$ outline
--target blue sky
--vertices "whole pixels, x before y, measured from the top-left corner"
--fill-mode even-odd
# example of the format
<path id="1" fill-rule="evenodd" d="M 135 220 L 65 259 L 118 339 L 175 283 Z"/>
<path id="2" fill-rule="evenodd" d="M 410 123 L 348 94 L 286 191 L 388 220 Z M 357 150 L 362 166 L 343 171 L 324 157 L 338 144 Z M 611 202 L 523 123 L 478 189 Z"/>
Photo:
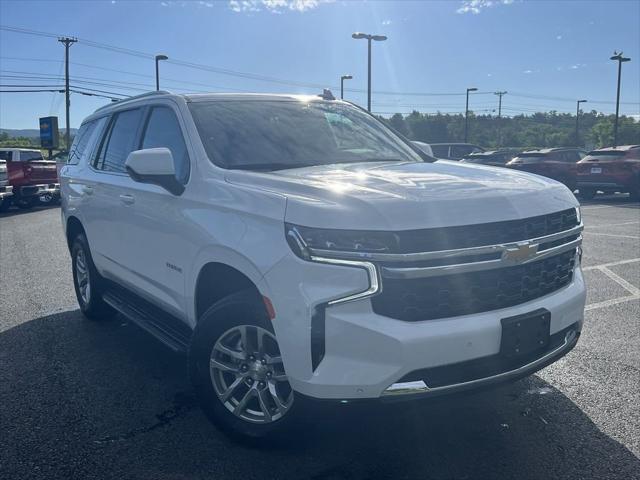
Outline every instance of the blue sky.
<path id="1" fill-rule="evenodd" d="M 93 46 L 89 42 L 130 49 L 146 54 L 164 53 L 179 63 L 161 63 L 162 86 L 173 91 L 235 91 L 317 93 L 320 85 L 330 86 L 338 95 L 340 74 L 352 74 L 355 78 L 347 83 L 346 97 L 366 106 L 366 42 L 350 39 L 354 31 L 388 35 L 388 41 L 373 45 L 373 111 L 384 113 L 419 111 L 463 112 L 466 87 L 477 87 L 481 93 L 472 95 L 469 108 L 484 114 L 497 108 L 496 90 L 508 90 L 503 99 L 503 115 L 552 110 L 575 112 L 575 99 L 590 99 L 584 108 L 613 113 L 617 69 L 609 58 L 615 48 L 633 59 L 623 66 L 622 113 L 640 115 L 640 1 L 521 1 L 517 0 L 409 1 L 236 0 L 228 1 L 0 1 L 0 25 L 80 38 L 71 48 L 71 84 L 81 88 L 131 95 L 154 88 L 154 62 L 149 56 L 125 54 Z M 64 47 L 53 37 L 0 30 L 0 85 L 62 85 Z M 0 93 L 0 128 L 37 128 L 39 116 L 58 115 L 64 126 L 64 95 L 56 93 Z M 71 125 L 76 128 L 84 117 L 109 100 L 72 94 Z M 185 62 L 212 67 L 215 71 L 185 67 Z M 279 80 L 272 82 L 257 80 L 256 76 Z"/>

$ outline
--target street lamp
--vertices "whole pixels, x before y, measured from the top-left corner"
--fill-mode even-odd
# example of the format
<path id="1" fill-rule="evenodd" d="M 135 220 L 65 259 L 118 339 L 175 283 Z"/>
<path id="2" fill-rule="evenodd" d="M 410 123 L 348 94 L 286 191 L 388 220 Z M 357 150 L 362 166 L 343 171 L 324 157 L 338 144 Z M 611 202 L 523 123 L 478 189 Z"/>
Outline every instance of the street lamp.
<path id="1" fill-rule="evenodd" d="M 159 61 L 164 60 L 168 60 L 168 56 L 160 54 L 155 56 L 155 64 L 156 84 L 156 89 L 158 92 L 159 88 Z"/>
<path id="2" fill-rule="evenodd" d="M 477 91 L 478 89 L 474 87 L 470 88 L 466 88 L 466 98 L 465 119 L 464 138 L 464 142 L 467 143 L 468 139 L 468 125 L 469 103 L 469 93 Z"/>
<path id="3" fill-rule="evenodd" d="M 341 78 L 341 91 L 340 98 L 343 99 L 344 85 L 344 80 L 349 80 L 353 78 L 352 75 L 342 75 Z"/>
<path id="4" fill-rule="evenodd" d="M 582 100 L 577 100 L 576 119 L 576 132 L 575 136 L 576 140 L 576 146 L 579 146 L 580 142 L 579 141 L 579 119 L 580 105 L 581 103 L 585 103 L 588 101 L 584 99 Z"/>
<path id="5" fill-rule="evenodd" d="M 617 90 L 616 107 L 616 111 L 614 127 L 614 141 L 613 146 L 616 147 L 617 145 L 618 135 L 617 137 L 618 131 L 619 105 L 620 96 L 621 76 L 621 66 L 623 62 L 627 62 L 631 60 L 630 58 L 622 56 L 623 52 L 617 53 L 619 52 L 614 51 L 614 55 L 610 57 L 611 60 L 618 61 L 618 71 Z"/>
<path id="6" fill-rule="evenodd" d="M 367 108 L 370 113 L 371 111 L 371 41 L 383 41 L 387 40 L 387 37 L 383 35 L 373 35 L 357 32 L 352 34 L 352 39 L 366 39 L 368 42 L 368 97 Z"/>

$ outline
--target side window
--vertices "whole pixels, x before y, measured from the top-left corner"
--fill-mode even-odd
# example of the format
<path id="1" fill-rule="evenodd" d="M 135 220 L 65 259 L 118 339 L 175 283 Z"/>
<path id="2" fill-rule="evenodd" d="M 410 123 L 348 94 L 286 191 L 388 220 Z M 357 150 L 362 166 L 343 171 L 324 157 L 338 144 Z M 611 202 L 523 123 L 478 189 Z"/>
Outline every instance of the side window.
<path id="1" fill-rule="evenodd" d="M 189 177 L 190 162 L 182 131 L 177 118 L 172 109 L 168 107 L 153 107 L 148 118 L 141 145 L 142 149 L 150 148 L 165 147 L 171 151 L 174 161 L 174 165 L 177 179 L 182 183 L 186 184 Z"/>
<path id="2" fill-rule="evenodd" d="M 11 161 L 12 159 L 12 151 L 0 151 L 0 160 Z"/>
<path id="3" fill-rule="evenodd" d="M 95 166 L 99 169 L 111 172 L 125 172 L 124 164 L 129 153 L 134 150 L 134 142 L 140 121 L 141 117 L 141 109 L 134 109 L 116 113 L 112 119 L 110 126 L 102 142 Z"/>
<path id="4" fill-rule="evenodd" d="M 437 145 L 432 145 L 431 147 L 434 156 L 440 158 L 444 158 L 448 157 L 448 148 L 447 146 Z"/>
<path id="5" fill-rule="evenodd" d="M 97 121 L 93 121 L 83 124 L 80 128 L 70 148 L 67 163 L 72 164 L 77 164 L 81 158 L 85 150 L 95 128 Z"/>
<path id="6" fill-rule="evenodd" d="M 473 147 L 464 145 L 457 145 L 455 146 L 451 146 L 451 150 L 450 157 L 454 159 L 460 159 L 469 154 L 473 151 Z"/>

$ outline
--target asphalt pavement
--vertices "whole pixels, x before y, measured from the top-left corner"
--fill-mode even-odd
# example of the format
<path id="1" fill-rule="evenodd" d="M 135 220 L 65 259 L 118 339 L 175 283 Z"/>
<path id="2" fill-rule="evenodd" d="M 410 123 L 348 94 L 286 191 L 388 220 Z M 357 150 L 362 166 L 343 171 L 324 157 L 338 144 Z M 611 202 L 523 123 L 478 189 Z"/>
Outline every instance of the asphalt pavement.
<path id="1" fill-rule="evenodd" d="M 0 479 L 313 479 L 317 480 L 412 479 L 640 479 L 640 206 L 621 195 L 585 203 L 583 210 L 585 233 L 583 264 L 588 285 L 588 303 L 583 334 L 576 348 L 564 359 L 529 378 L 498 389 L 435 402 L 384 406 L 341 406 L 309 411 L 309 424 L 295 436 L 264 449 L 235 444 L 211 425 L 196 405 L 186 375 L 185 359 L 171 352 L 121 316 L 108 323 L 87 322 L 78 311 L 73 291 L 69 256 L 60 225 L 59 208 L 16 210 L 0 215 Z"/>

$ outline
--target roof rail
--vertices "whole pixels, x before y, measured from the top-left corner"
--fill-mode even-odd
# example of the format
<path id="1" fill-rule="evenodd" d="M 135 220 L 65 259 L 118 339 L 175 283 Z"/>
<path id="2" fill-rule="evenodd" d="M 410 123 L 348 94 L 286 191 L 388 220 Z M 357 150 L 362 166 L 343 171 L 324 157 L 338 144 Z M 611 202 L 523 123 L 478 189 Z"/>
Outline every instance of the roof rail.
<path id="1" fill-rule="evenodd" d="M 171 92 L 164 90 L 159 90 L 155 91 L 146 92 L 138 95 L 128 97 L 111 103 L 103 106 L 97 109 L 96 112 L 101 111 L 115 104 L 122 104 L 122 103 L 147 97 L 158 95 L 164 95 L 171 94 Z"/>

